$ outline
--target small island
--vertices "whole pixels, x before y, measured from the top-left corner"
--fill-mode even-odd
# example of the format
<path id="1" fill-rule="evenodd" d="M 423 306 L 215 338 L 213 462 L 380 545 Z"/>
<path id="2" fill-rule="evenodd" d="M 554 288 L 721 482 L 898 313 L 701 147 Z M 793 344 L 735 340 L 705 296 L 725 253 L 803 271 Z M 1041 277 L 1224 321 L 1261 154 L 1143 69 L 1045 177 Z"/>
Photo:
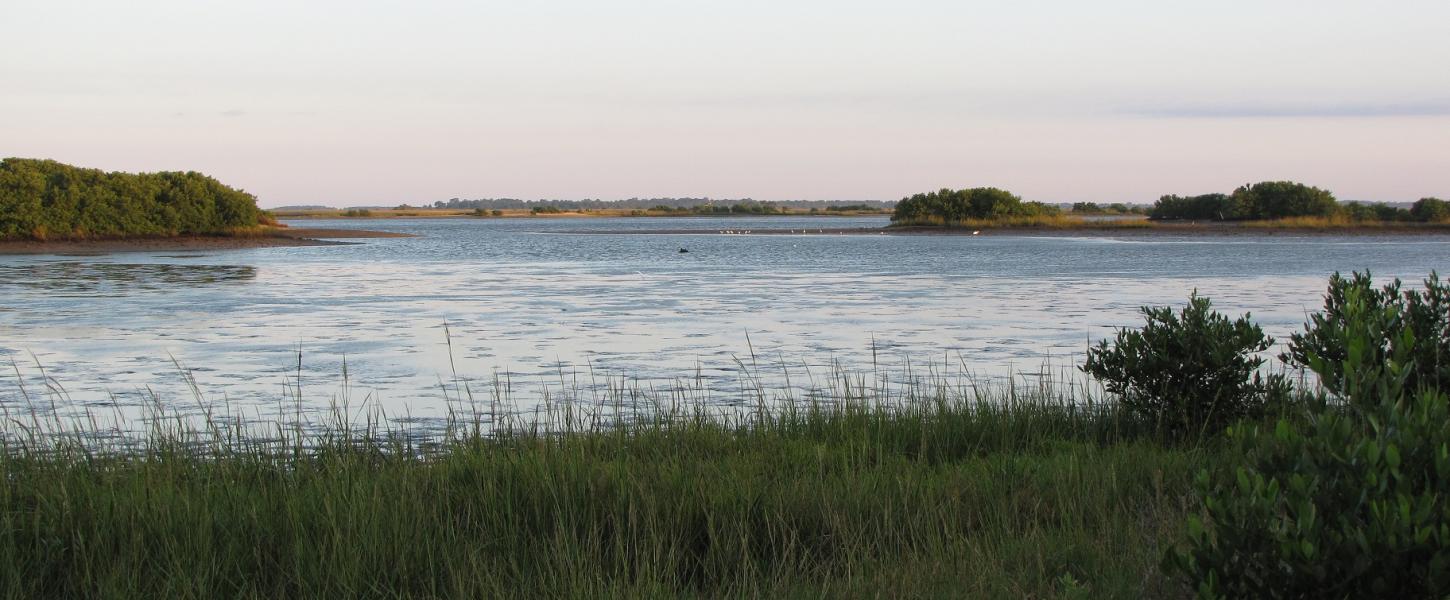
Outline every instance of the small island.
<path id="1" fill-rule="evenodd" d="M 893 229 L 900 231 L 976 231 L 992 229 L 1074 230 L 1155 230 L 1176 232 L 1273 231 L 1278 230 L 1352 232 L 1450 232 L 1450 202 L 1432 197 L 1422 198 L 1406 209 L 1383 203 L 1340 202 L 1328 191 L 1292 181 L 1268 181 L 1241 186 L 1229 194 L 1217 193 L 1192 196 L 1164 195 L 1143 216 L 1120 210 L 1110 214 L 1093 205 L 1080 203 L 1067 213 L 1056 205 L 1027 201 L 1006 190 L 988 187 L 955 190 L 947 188 L 934 192 L 916 194 L 899 201 L 891 218 Z"/>
<path id="2" fill-rule="evenodd" d="M 76 167 L 51 160 L 7 158 L 0 162 L 0 253 L 103 252 L 134 250 L 214 249 L 337 244 L 321 238 L 392 237 L 404 234 L 348 230 L 290 229 L 277 222 L 273 216 L 257 207 L 256 197 L 198 172 L 122 173 Z"/>

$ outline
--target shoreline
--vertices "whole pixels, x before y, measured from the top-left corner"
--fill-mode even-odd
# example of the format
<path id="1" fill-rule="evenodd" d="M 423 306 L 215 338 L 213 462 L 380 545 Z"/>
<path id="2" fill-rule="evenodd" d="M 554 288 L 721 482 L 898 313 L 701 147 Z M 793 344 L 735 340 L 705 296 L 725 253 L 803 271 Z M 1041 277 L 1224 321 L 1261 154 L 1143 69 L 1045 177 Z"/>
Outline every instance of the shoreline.
<path id="1" fill-rule="evenodd" d="M 591 235 L 886 235 L 909 236 L 969 236 L 1098 237 L 1213 236 L 1242 236 L 1261 237 L 1292 236 L 1340 237 L 1379 235 L 1408 236 L 1450 236 L 1450 228 L 1401 226 L 1328 228 L 1318 227 L 1263 227 L 1209 224 L 1164 224 L 1145 226 L 1092 226 L 1061 228 L 1049 227 L 1014 226 L 996 227 L 984 226 L 978 229 L 948 227 L 910 226 L 871 228 L 823 228 L 707 229 L 674 228 L 627 230 L 568 230 L 559 233 Z"/>
<path id="2" fill-rule="evenodd" d="M 185 235 L 181 236 L 82 240 L 0 240 L 0 255 L 92 255 L 133 252 L 234 250 L 261 248 L 326 246 L 347 245 L 356 243 L 335 240 L 348 239 L 413 237 L 409 234 L 393 232 L 312 228 L 279 228 L 260 235 L 229 236 L 219 235 Z"/>
<path id="3" fill-rule="evenodd" d="M 403 219 L 527 219 L 636 218 L 665 219 L 703 217 L 824 217 L 890 216 L 891 212 L 839 211 L 826 211 L 811 213 L 807 211 L 764 214 L 756 213 L 666 213 L 637 209 L 589 209 L 584 212 L 574 211 L 563 211 L 556 213 L 534 213 L 527 209 L 500 209 L 504 212 L 499 215 L 478 215 L 471 210 L 451 209 L 369 209 L 369 215 L 347 215 L 340 211 L 272 211 L 278 220 L 380 220 Z"/>

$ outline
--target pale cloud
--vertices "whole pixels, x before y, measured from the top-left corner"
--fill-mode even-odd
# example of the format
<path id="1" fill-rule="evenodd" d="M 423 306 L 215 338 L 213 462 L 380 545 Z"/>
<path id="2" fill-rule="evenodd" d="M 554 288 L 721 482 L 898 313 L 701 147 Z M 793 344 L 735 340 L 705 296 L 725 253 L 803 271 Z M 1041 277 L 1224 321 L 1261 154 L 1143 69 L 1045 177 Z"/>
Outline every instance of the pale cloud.
<path id="1" fill-rule="evenodd" d="M 49 0 L 8 5 L 0 22 L 1 155 L 41 156 L 111 170 L 200 170 L 258 194 L 263 205 L 416 203 L 462 196 L 569 197 L 693 196 L 775 198 L 895 198 L 940 186 L 999 185 L 1040 200 L 1147 201 L 1174 190 L 1221 189 L 1259 178 L 1299 178 L 1347 197 L 1393 200 L 1450 194 L 1450 79 L 1441 75 L 1450 60 L 1450 4 L 1442 0 L 1399 0 L 1392 7 L 1360 0 L 1222 0 L 1218 2 L 910 0 L 890 3 L 838 0 L 704 2 L 651 0 L 512 2 L 326 0 L 237 2 Z"/>
<path id="2" fill-rule="evenodd" d="M 1250 103 L 1210 105 L 1189 105 L 1165 107 L 1128 109 L 1122 112 L 1129 115 L 1170 118 L 1367 118 L 1390 117 L 1437 117 L 1450 116 L 1450 101 L 1426 101 L 1403 103 L 1347 103 L 1263 104 Z"/>

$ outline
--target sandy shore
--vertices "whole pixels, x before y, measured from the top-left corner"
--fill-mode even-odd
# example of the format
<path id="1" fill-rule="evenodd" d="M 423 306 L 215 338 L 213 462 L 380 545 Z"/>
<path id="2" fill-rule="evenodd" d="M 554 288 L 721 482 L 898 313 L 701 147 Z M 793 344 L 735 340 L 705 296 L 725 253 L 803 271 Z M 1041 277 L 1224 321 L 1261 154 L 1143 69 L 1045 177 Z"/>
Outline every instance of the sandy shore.
<path id="1" fill-rule="evenodd" d="M 265 235 L 249 236 L 207 236 L 195 235 L 160 238 L 102 239 L 94 240 L 52 241 L 18 240 L 0 241 L 0 255 L 33 254 L 89 255 L 125 252 L 190 251 L 205 251 L 279 247 L 342 245 L 350 242 L 334 241 L 341 239 L 413 237 L 408 234 L 392 232 L 310 228 L 285 228 L 272 231 Z"/>

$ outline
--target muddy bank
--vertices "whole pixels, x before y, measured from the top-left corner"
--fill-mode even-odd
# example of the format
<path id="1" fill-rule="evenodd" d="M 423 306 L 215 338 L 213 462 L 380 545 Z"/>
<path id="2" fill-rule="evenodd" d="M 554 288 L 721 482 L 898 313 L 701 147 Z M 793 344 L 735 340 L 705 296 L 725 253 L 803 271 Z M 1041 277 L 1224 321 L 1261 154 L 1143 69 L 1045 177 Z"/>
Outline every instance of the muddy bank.
<path id="1" fill-rule="evenodd" d="M 42 241 L 34 240 L 0 240 L 0 255 L 33 254 L 90 255 L 126 252 L 189 251 L 205 251 L 281 247 L 344 245 L 350 242 L 334 241 L 341 239 L 410 237 L 411 235 L 392 232 L 311 228 L 287 228 L 274 230 L 260 235 L 236 236 L 212 236 L 194 235 L 158 238 L 140 238 Z"/>

